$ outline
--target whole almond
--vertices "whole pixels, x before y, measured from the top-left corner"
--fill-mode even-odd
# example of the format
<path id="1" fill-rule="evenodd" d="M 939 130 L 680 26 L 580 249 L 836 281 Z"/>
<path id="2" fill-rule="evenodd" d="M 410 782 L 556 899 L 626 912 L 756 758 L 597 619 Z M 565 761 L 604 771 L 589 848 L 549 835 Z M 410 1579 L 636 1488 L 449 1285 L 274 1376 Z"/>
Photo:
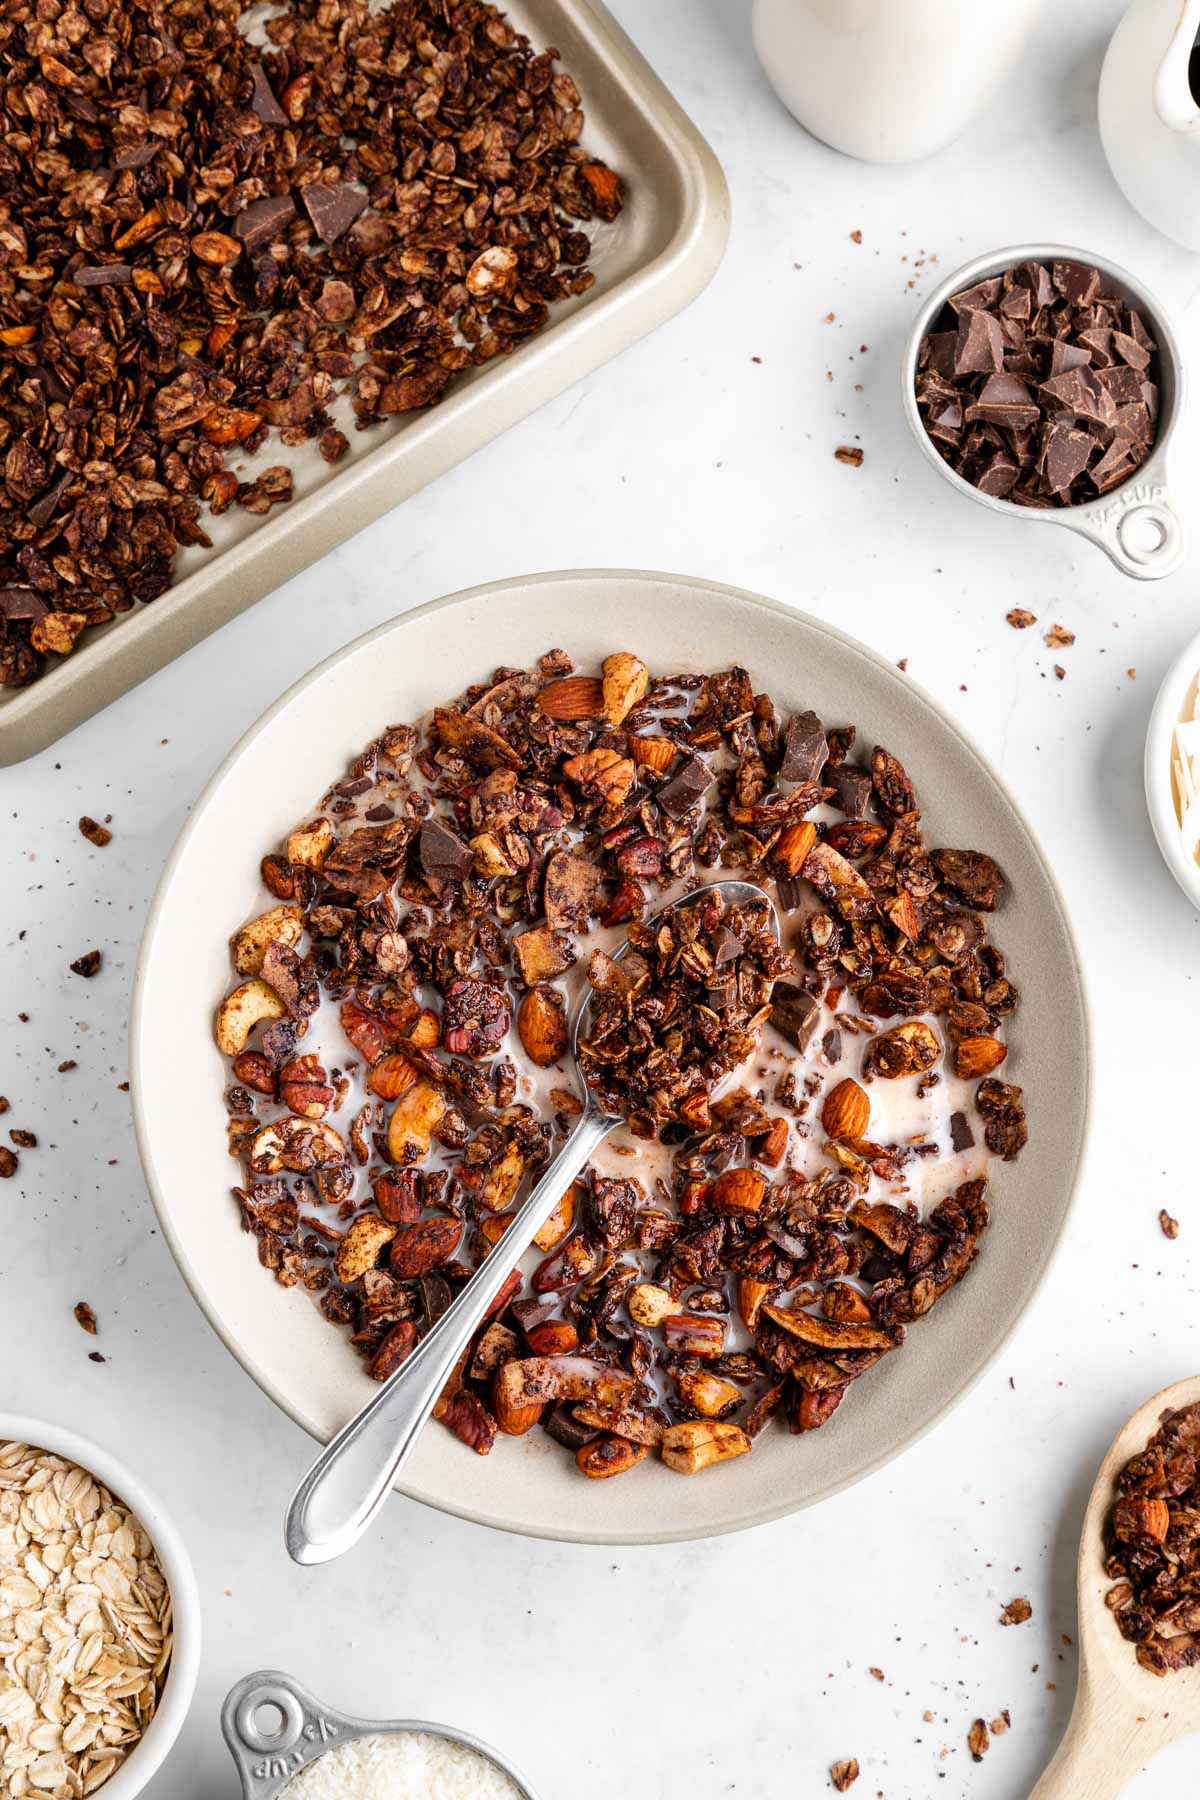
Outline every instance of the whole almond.
<path id="1" fill-rule="evenodd" d="M 956 1046 L 955 1057 L 956 1074 L 963 1080 L 972 1080 L 989 1074 L 1005 1060 L 1008 1048 L 1006 1044 L 990 1035 L 963 1037 Z"/>
<path id="2" fill-rule="evenodd" d="M 410 1279 L 430 1273 L 452 1257 L 462 1235 L 462 1220 L 456 1217 L 444 1216 L 425 1220 L 408 1228 L 393 1238 L 390 1255 L 392 1272 L 402 1279 Z"/>
<path id="3" fill-rule="evenodd" d="M 530 1059 L 541 1068 L 549 1067 L 561 1059 L 567 1048 L 568 1031 L 563 1002 L 555 989 L 540 985 L 532 988 L 522 1000 L 517 1017 L 517 1028 L 521 1043 Z"/>
<path id="4" fill-rule="evenodd" d="M 646 694 L 649 684 L 649 671 L 640 659 L 628 652 L 617 652 L 606 658 L 602 666 L 602 694 L 604 715 L 614 727 L 619 726 L 628 714 Z"/>
<path id="5" fill-rule="evenodd" d="M 574 675 L 552 682 L 542 689 L 537 698 L 537 706 L 546 717 L 563 722 L 570 722 L 599 717 L 604 709 L 603 686 L 597 678 Z"/>
<path id="6" fill-rule="evenodd" d="M 711 1197 L 711 1206 L 718 1212 L 741 1213 L 757 1211 L 762 1201 L 766 1185 L 765 1177 L 758 1171 L 747 1169 L 730 1169 L 722 1172 L 714 1182 Z"/>
<path id="7" fill-rule="evenodd" d="M 870 1118 L 870 1100 L 864 1089 L 853 1078 L 844 1078 L 828 1093 L 822 1109 L 822 1123 L 828 1135 L 836 1139 L 860 1139 L 866 1135 Z"/>
<path id="8" fill-rule="evenodd" d="M 385 1100 L 397 1100 L 418 1080 L 418 1070 L 408 1058 L 400 1053 L 392 1053 L 385 1056 L 371 1068 L 366 1082 L 372 1092 Z"/>
<path id="9" fill-rule="evenodd" d="M 788 826 L 782 831 L 771 852 L 771 860 L 791 876 L 798 875 L 816 840 L 818 827 L 810 820 Z"/>
<path id="10" fill-rule="evenodd" d="M 664 773 L 670 766 L 676 754 L 676 746 L 670 739 L 658 736 L 633 736 L 629 739 L 633 759 L 638 765 L 648 767 L 658 773 Z"/>

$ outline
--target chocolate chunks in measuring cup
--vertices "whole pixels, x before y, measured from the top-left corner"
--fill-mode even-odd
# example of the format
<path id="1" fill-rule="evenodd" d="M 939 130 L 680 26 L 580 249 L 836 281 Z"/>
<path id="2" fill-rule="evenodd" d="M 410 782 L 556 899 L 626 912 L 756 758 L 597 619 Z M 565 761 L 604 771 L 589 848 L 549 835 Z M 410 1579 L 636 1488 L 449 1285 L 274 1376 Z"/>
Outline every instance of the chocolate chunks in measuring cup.
<path id="1" fill-rule="evenodd" d="M 927 434 L 949 467 L 983 493 L 1025 507 L 1046 508 L 1083 504 L 1128 481 L 1148 457 L 1155 441 L 1159 398 L 1157 347 L 1138 310 L 1119 295 L 1106 291 L 1103 274 L 1089 265 L 1063 259 L 1049 264 L 1025 263 L 953 294 L 919 347 L 916 400 Z"/>

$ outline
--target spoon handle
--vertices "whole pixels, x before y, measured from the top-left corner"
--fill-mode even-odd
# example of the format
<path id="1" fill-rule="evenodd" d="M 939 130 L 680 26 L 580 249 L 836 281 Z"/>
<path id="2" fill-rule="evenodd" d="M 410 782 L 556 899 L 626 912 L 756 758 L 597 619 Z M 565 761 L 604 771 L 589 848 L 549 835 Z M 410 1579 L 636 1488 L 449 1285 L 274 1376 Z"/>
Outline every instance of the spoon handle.
<path id="1" fill-rule="evenodd" d="M 1076 1700 L 1066 1732 L 1053 1759 L 1033 1790 L 1029 1800 L 1116 1800 L 1126 1785 L 1181 1729 L 1160 1710 L 1139 1706 L 1138 1701 L 1119 1692 L 1102 1698 L 1089 1681 L 1086 1666 L 1081 1671 Z M 1120 1645 L 1122 1651 L 1129 1650 L 1132 1663 L 1132 1646 Z M 1099 1622 L 1107 1627 L 1111 1622 L 1106 1618 Z"/>
<path id="2" fill-rule="evenodd" d="M 592 1153 L 617 1122 L 589 1106 L 484 1264 L 407 1359 L 319 1455 L 293 1496 L 286 1519 L 287 1551 L 298 1564 L 314 1564 L 333 1560 L 355 1544 L 377 1515 L 413 1449 L 422 1428 L 459 1359 L 517 1263 Z"/>

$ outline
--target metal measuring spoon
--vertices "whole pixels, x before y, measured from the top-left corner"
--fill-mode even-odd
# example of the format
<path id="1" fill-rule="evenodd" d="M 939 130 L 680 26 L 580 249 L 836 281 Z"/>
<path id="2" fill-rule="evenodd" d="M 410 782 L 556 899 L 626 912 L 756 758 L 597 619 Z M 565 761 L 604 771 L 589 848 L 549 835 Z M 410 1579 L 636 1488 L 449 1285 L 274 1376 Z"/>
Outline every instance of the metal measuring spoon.
<path id="1" fill-rule="evenodd" d="M 504 1233 L 502 1255 L 498 1245 L 416 1349 L 318 1456 L 290 1502 L 286 1522 L 287 1552 L 301 1565 L 334 1560 L 354 1545 L 376 1517 L 415 1446 L 418 1436 L 457 1362 L 519 1260 L 598 1146 L 624 1118 L 602 1110 L 585 1083 L 586 1105 L 575 1126 Z M 780 935 L 776 910 L 765 891 L 749 882 L 723 881 L 709 884 L 659 910 L 654 918 L 701 903 L 716 891 L 729 906 L 752 905 L 766 910 L 775 939 Z M 571 1033 L 571 1053 L 578 1067 L 578 1041 L 591 1016 L 592 992 L 586 992 L 577 1008 Z M 629 949 L 627 939 L 616 956 Z"/>

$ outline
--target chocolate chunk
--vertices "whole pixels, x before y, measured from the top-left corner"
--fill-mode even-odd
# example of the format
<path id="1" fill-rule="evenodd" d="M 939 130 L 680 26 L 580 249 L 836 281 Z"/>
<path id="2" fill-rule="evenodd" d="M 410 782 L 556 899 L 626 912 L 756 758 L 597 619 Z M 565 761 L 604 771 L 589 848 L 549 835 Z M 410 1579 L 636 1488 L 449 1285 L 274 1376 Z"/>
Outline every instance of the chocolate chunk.
<path id="1" fill-rule="evenodd" d="M 1107 391 L 1118 407 L 1142 400 L 1142 382 L 1137 370 L 1124 364 L 1117 364 L 1109 368 L 1096 371 L 1097 382 Z"/>
<path id="2" fill-rule="evenodd" d="M 843 1042 L 841 1030 L 832 1027 L 824 1035 L 822 1041 L 822 1050 L 828 1062 L 833 1064 L 840 1060 L 842 1054 Z"/>
<path id="3" fill-rule="evenodd" d="M 1148 368 L 1150 361 L 1150 351 L 1145 348 L 1132 337 L 1116 329 L 1111 335 L 1112 345 L 1124 363 L 1139 372 L 1143 372 Z"/>
<path id="4" fill-rule="evenodd" d="M 261 63 L 255 61 L 250 68 L 253 86 L 250 104 L 253 111 L 262 123 L 285 126 L 291 122 L 280 106 Z"/>
<path id="5" fill-rule="evenodd" d="M 1075 309 L 1089 306 L 1100 290 L 1100 276 L 1096 269 L 1071 261 L 1055 261 L 1052 266 L 1052 285 Z"/>
<path id="6" fill-rule="evenodd" d="M 869 771 L 850 764 L 833 765 L 827 764 L 822 778 L 825 785 L 834 789 L 833 803 L 850 819 L 860 819 L 864 816 L 871 791 L 872 779 Z"/>
<path id="7" fill-rule="evenodd" d="M 419 837 L 418 854 L 421 868 L 426 876 L 439 880 L 463 880 L 474 866 L 474 854 L 468 845 L 441 821 L 431 817 L 423 822 Z"/>
<path id="8" fill-rule="evenodd" d="M 562 1402 L 556 1405 L 544 1420 L 544 1429 L 557 1442 L 573 1452 L 592 1442 L 599 1434 L 597 1428 L 584 1425 L 574 1417 L 571 1403 Z"/>
<path id="9" fill-rule="evenodd" d="M 716 781 L 716 776 L 701 759 L 693 757 L 688 759 L 677 773 L 658 790 L 656 797 L 658 805 L 672 820 L 679 821 L 699 802 Z"/>
<path id="10" fill-rule="evenodd" d="M 98 973 L 102 962 L 102 953 L 96 948 L 85 953 L 70 963 L 71 971 L 85 978 L 91 979 Z"/>
<path id="11" fill-rule="evenodd" d="M 948 303 L 955 313 L 961 315 L 965 312 L 972 311 L 986 312 L 996 305 L 1002 294 L 1002 279 L 998 276 L 985 279 L 972 287 L 951 296 Z"/>
<path id="12" fill-rule="evenodd" d="M 146 166 L 158 155 L 162 145 L 156 142 L 148 142 L 125 149 L 113 158 L 114 167 L 119 170 L 137 169 Z"/>
<path id="13" fill-rule="evenodd" d="M 257 250 L 277 236 L 282 227 L 295 215 L 295 206 L 289 194 L 265 198 L 251 203 L 238 214 L 234 224 L 234 232 L 250 252 Z"/>
<path id="14" fill-rule="evenodd" d="M 785 912 L 795 912 L 804 902 L 804 882 L 798 877 L 779 876 L 776 883 L 778 903 Z"/>
<path id="15" fill-rule="evenodd" d="M 0 592 L 0 618 L 10 620 L 36 620 L 44 616 L 52 609 L 32 588 L 18 587 L 1 587 Z"/>
<path id="16" fill-rule="evenodd" d="M 435 1272 L 419 1278 L 418 1283 L 426 1329 L 430 1329 L 450 1308 L 453 1296 L 449 1284 L 443 1276 Z"/>
<path id="17" fill-rule="evenodd" d="M 132 266 L 124 263 L 117 262 L 101 265 L 87 265 L 76 268 L 71 277 L 75 285 L 82 288 L 129 284 L 132 280 L 133 272 Z"/>
<path id="18" fill-rule="evenodd" d="M 1056 298 L 1055 288 L 1048 270 L 1041 263 L 1032 262 L 1021 265 L 1014 273 L 1014 282 L 1026 288 L 1031 292 L 1033 306 L 1039 310 L 1052 305 Z"/>
<path id="19" fill-rule="evenodd" d="M 921 348 L 922 362 L 948 380 L 955 374 L 954 362 L 957 339 L 957 331 L 946 331 L 930 334 L 923 340 Z"/>
<path id="20" fill-rule="evenodd" d="M 510 1310 L 519 1328 L 527 1334 L 554 1315 L 557 1303 L 554 1297 L 536 1297 L 532 1296 L 513 1301 Z"/>
<path id="21" fill-rule="evenodd" d="M 969 1121 L 964 1113 L 957 1111 L 951 1114 L 949 1124 L 953 1152 L 961 1152 L 974 1147 L 976 1140 Z"/>
<path id="22" fill-rule="evenodd" d="M 1075 368 L 1085 367 L 1089 365 L 1091 360 L 1090 352 L 1081 346 L 1056 339 L 1051 347 L 1050 376 L 1057 376 Z"/>
<path id="23" fill-rule="evenodd" d="M 975 484 L 980 492 L 1000 499 L 1008 495 L 1020 477 L 1021 465 L 1018 458 L 1005 449 L 996 451 Z"/>
<path id="24" fill-rule="evenodd" d="M 1061 493 L 1067 491 L 1078 476 L 1086 467 L 1095 447 L 1094 439 L 1089 434 L 1058 420 L 1043 428 L 1040 468 L 1046 486 L 1051 493 Z"/>
<path id="25" fill-rule="evenodd" d="M 801 1051 L 806 1051 L 820 1021 L 821 1007 L 809 989 L 781 981 L 775 984 L 772 995 L 771 1022 L 784 1038 Z"/>
<path id="26" fill-rule="evenodd" d="M 789 721 L 783 740 L 783 754 L 779 772 L 781 779 L 798 782 L 816 781 L 828 757 L 828 745 L 822 723 L 814 711 L 809 710 L 793 716 Z"/>
<path id="27" fill-rule="evenodd" d="M 722 966 L 735 960 L 742 954 L 743 944 L 742 938 L 727 925 L 721 925 L 716 935 L 714 950 L 714 960 L 717 966 Z"/>
<path id="28" fill-rule="evenodd" d="M 1035 425 L 1039 420 L 1040 412 L 1026 383 L 1017 376 L 1009 373 L 1001 372 L 988 376 L 976 401 L 967 407 L 965 415 L 968 423 L 980 420 L 1000 425 L 1019 427 Z"/>
<path id="29" fill-rule="evenodd" d="M 62 495 L 72 482 L 73 476 L 70 471 L 66 471 L 39 498 L 29 509 L 27 517 L 38 531 L 47 523 L 52 516 Z"/>
<path id="30" fill-rule="evenodd" d="M 968 311 L 960 315 L 953 370 L 956 376 L 982 372 L 997 372 L 1004 367 L 1004 344 L 1000 321 L 988 312 Z"/>
<path id="31" fill-rule="evenodd" d="M 336 242 L 365 209 L 369 201 L 366 193 L 346 182 L 328 184 L 311 184 L 300 189 L 300 198 L 319 237 L 327 244 Z"/>

